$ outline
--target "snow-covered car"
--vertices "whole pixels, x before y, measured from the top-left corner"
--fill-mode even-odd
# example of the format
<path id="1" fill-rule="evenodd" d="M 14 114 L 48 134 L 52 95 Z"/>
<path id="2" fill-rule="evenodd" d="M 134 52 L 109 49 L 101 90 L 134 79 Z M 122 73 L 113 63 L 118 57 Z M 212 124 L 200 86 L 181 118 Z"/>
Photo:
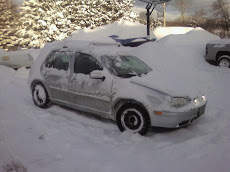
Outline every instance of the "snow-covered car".
<path id="1" fill-rule="evenodd" d="M 206 46 L 206 51 L 205 58 L 209 63 L 217 65 L 221 67 L 225 67 L 229 68 L 230 66 L 230 39 L 220 39 L 222 40 L 217 40 L 209 42 Z"/>
<path id="2" fill-rule="evenodd" d="M 23 52 L 19 51 L 15 51 L 17 52 L 5 52 L 0 54 L 0 65 L 2 65 L 10 67 L 16 69 L 23 67 L 27 67 L 27 68 L 31 67 L 31 66 L 33 62 L 33 57 L 28 53 Z"/>
<path id="3" fill-rule="evenodd" d="M 205 96 L 201 94 L 194 97 L 176 95 L 172 95 L 165 91 L 151 86 L 152 81 L 151 77 L 152 69 L 137 57 L 131 55 L 120 47 L 120 49 L 111 45 L 108 46 L 76 41 L 61 43 L 55 43 L 43 49 L 31 68 L 29 79 L 29 83 L 32 93 L 32 97 L 35 105 L 42 108 L 46 108 L 50 102 L 60 105 L 99 115 L 116 121 L 118 126 L 121 131 L 128 130 L 142 135 L 146 134 L 151 126 L 171 128 L 178 128 L 190 124 L 204 114 L 207 102 Z"/>

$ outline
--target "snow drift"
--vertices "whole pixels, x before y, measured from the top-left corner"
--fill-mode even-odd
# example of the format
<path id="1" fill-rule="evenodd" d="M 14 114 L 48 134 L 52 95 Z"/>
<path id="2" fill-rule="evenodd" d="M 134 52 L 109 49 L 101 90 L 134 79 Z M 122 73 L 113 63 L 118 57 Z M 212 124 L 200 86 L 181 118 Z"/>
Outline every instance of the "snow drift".
<path id="1" fill-rule="evenodd" d="M 171 35 L 185 34 L 190 31 L 194 29 L 193 27 L 158 27 L 153 30 L 153 34 L 155 35 L 157 39 L 160 39 L 166 36 Z"/>
<path id="2" fill-rule="evenodd" d="M 103 26 L 101 26 L 97 28 L 92 30 L 90 29 L 86 29 L 75 31 L 72 33 L 70 37 L 69 37 L 65 39 L 78 40 L 97 41 L 109 42 L 113 42 L 115 41 L 109 37 L 112 36 L 118 36 L 119 39 L 135 38 L 142 37 L 146 37 L 146 26 L 138 23 L 135 23 L 127 21 L 121 20 L 122 21 L 114 22 L 114 23 Z M 151 39 L 155 38 L 155 37 L 151 32 Z"/>

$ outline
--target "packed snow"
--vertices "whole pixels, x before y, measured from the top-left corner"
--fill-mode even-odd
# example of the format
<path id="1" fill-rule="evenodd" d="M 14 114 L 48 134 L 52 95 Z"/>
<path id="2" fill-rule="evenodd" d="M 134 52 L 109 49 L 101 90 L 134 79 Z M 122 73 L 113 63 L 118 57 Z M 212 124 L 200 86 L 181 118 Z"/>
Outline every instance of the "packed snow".
<path id="1" fill-rule="evenodd" d="M 1 65 L 0 67 L 0 171 L 5 171 L 12 162 L 17 162 L 29 171 L 36 172 L 46 171 L 51 172 L 61 172 L 65 171 L 72 172 L 126 172 L 130 171 L 135 172 L 145 171 L 200 172 L 228 172 L 230 168 L 230 118 L 229 111 L 230 93 L 229 89 L 230 81 L 230 70 L 210 65 L 204 60 L 205 44 L 219 38 L 198 28 L 184 34 L 167 36 L 158 41 L 144 44 L 136 48 L 125 48 L 140 58 L 152 68 L 152 83 L 157 83 L 162 89 L 166 87 L 188 92 L 193 92 L 192 88 L 201 90 L 208 97 L 208 103 L 205 114 L 195 124 L 176 130 L 170 130 L 154 129 L 145 137 L 127 132 L 121 133 L 114 122 L 96 117 L 92 115 L 64 108 L 54 105 L 47 109 L 39 109 L 33 103 L 27 81 L 29 70 L 24 68 L 17 71 Z M 117 30 L 116 26 L 110 27 L 109 31 L 103 28 L 88 33 L 92 40 L 109 36 Z M 130 34 L 130 30 L 126 31 L 120 31 L 124 36 Z M 132 33 L 138 32 L 133 24 Z M 82 31 L 86 37 L 87 39 L 87 31 Z"/>
<path id="2" fill-rule="evenodd" d="M 135 23 L 127 21 L 121 20 L 111 24 L 103 26 L 101 26 L 92 30 L 93 29 L 86 29 L 74 31 L 69 38 L 67 38 L 65 39 L 76 40 L 96 41 L 110 42 L 114 42 L 114 40 L 110 37 L 113 36 L 118 36 L 117 39 L 139 38 L 146 37 L 146 26 L 139 23 Z M 152 31 L 150 34 L 150 39 L 154 39 L 156 38 Z"/>
<path id="3" fill-rule="evenodd" d="M 157 39 L 160 39 L 166 36 L 171 35 L 185 34 L 190 31 L 194 29 L 195 28 L 189 27 L 158 27 L 153 30 L 153 34 L 155 35 Z"/>

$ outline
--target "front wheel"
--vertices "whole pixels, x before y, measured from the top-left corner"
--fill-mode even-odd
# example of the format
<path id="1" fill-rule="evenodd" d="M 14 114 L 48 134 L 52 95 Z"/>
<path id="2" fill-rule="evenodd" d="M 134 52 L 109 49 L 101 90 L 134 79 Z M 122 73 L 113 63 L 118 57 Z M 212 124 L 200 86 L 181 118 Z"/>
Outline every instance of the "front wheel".
<path id="1" fill-rule="evenodd" d="M 35 105 L 41 108 L 46 108 L 48 105 L 50 101 L 48 94 L 44 86 L 45 85 L 40 84 L 42 83 L 38 83 L 34 85 L 32 91 L 32 97 Z"/>
<path id="2" fill-rule="evenodd" d="M 230 59 L 229 61 L 230 58 L 230 57 L 230 56 L 223 56 L 219 58 L 221 59 L 218 61 L 218 66 L 226 68 L 229 68 L 230 66 Z M 227 57 L 228 57 L 229 57 L 228 59 Z"/>
<path id="3" fill-rule="evenodd" d="M 124 106 L 118 111 L 117 116 L 116 118 L 118 127 L 120 130 L 122 132 L 126 130 L 126 131 L 130 131 L 134 133 L 138 133 L 141 135 L 145 135 L 148 131 L 150 126 L 150 122 L 149 117 L 147 112 L 141 108 L 137 106 Z"/>

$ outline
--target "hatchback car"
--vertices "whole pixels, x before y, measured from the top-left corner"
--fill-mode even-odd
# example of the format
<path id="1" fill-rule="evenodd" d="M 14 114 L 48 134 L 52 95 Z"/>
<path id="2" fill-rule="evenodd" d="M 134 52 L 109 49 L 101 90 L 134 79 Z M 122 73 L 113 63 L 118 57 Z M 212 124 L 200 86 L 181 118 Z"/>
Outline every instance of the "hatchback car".
<path id="1" fill-rule="evenodd" d="M 32 93 L 33 100 L 36 106 L 43 108 L 47 108 L 50 102 L 56 104 L 99 115 L 116 121 L 120 131 L 128 130 L 142 135 L 146 134 L 151 126 L 171 128 L 178 128 L 190 124 L 204 114 L 207 101 L 204 95 L 198 95 L 197 97 L 179 96 L 175 96 L 163 91 L 150 86 L 147 81 L 152 82 L 148 75 L 153 70 L 139 58 L 128 53 L 113 49 L 111 44 L 108 46 L 100 44 L 70 41 L 64 44 L 58 43 L 47 46 L 42 50 L 40 55 L 36 60 L 31 69 L 30 73 L 29 82 Z"/>

